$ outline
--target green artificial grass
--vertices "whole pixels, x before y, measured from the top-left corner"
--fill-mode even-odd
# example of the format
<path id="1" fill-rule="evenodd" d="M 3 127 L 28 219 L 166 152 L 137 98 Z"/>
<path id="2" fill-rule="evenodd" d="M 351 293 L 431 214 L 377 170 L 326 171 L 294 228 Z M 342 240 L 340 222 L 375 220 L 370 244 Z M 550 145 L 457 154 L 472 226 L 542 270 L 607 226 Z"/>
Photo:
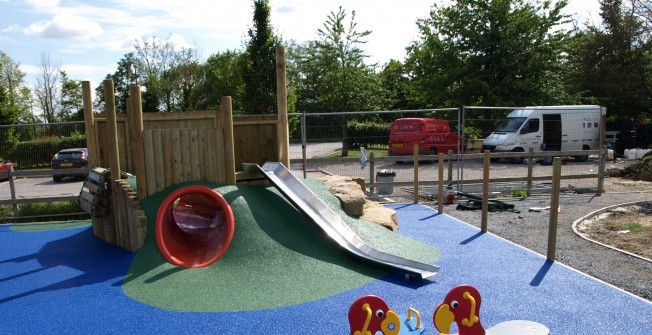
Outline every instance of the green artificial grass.
<path id="1" fill-rule="evenodd" d="M 328 297 L 369 283 L 387 274 L 387 270 L 376 267 L 348 255 L 325 235 L 319 228 L 290 204 L 274 187 L 254 186 L 223 186 L 206 183 L 195 183 L 209 186 L 221 193 L 230 204 L 235 217 L 236 227 L 232 243 L 222 258 L 212 265 L 203 268 L 187 269 L 167 263 L 157 249 L 153 232 L 153 226 L 158 208 L 164 198 L 174 190 L 190 183 L 175 185 L 142 201 L 142 205 L 148 218 L 149 236 L 145 245 L 135 256 L 124 282 L 123 289 L 128 296 L 143 303 L 172 311 L 237 311 L 266 309 L 292 305 Z M 306 184 L 345 220 L 362 239 L 377 249 L 422 262 L 432 263 L 440 257 L 439 249 L 397 234 L 375 224 L 347 216 L 341 208 L 339 200 L 328 191 L 320 181 L 306 180 Z"/>

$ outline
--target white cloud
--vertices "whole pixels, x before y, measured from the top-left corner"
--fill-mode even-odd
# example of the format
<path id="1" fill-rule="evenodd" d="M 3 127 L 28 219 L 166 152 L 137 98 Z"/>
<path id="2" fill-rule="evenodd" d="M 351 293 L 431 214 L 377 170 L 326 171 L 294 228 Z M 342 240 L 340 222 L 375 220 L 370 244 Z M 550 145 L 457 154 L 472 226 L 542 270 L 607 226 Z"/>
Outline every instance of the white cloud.
<path id="1" fill-rule="evenodd" d="M 32 7 L 37 10 L 47 10 L 58 7 L 61 1 L 57 0 L 27 0 L 27 3 Z"/>
<path id="2" fill-rule="evenodd" d="M 98 23 L 82 17 L 68 14 L 61 14 L 56 16 L 50 21 L 41 21 L 33 23 L 22 31 L 29 35 L 35 35 L 50 39 L 62 39 L 85 40 L 100 35 L 104 32 L 102 28 Z"/>
<path id="3" fill-rule="evenodd" d="M 20 30 L 20 29 L 19 25 L 15 24 L 12 24 L 0 30 L 0 32 L 5 33 L 15 32 Z M 0 0 L 1 3 L 2 0 Z"/>

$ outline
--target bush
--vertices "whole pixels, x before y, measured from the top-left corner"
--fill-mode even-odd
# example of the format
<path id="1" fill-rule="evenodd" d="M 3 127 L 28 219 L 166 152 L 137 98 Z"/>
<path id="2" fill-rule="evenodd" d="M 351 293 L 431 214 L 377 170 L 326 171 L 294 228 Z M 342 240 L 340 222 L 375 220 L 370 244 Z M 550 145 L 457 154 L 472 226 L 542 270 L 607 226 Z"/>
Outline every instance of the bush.
<path id="1" fill-rule="evenodd" d="M 391 128 L 391 123 L 380 123 L 365 121 L 367 122 L 352 121 L 347 122 L 348 134 L 348 143 L 350 149 L 362 147 L 369 148 L 386 148 L 388 144 L 390 130 Z"/>
<path id="2" fill-rule="evenodd" d="M 20 169 L 33 168 L 49 166 L 53 155 L 60 150 L 70 148 L 86 147 L 86 138 L 85 134 L 78 134 L 73 134 L 69 137 L 51 137 L 28 141 L 18 143 L 6 158 L 17 164 Z"/>

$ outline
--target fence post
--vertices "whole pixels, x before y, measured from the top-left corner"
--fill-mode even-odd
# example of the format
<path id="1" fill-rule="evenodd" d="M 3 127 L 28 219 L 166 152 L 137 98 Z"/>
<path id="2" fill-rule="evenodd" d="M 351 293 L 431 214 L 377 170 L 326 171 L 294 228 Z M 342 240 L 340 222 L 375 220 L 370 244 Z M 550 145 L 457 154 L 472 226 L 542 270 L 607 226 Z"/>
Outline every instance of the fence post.
<path id="1" fill-rule="evenodd" d="M 550 208 L 550 212 L 549 231 L 548 240 L 547 261 L 555 261 L 556 256 L 556 243 L 558 219 L 560 183 L 562 157 L 555 157 L 553 161 L 553 169 L 552 184 Z"/>
<path id="2" fill-rule="evenodd" d="M 90 81 L 82 81 L 82 93 L 84 117 L 86 137 L 86 144 L 88 149 L 89 155 L 88 159 L 89 161 L 89 166 L 93 166 L 97 165 L 99 161 L 96 140 L 94 117 L 92 103 L 92 94 L 91 90 Z"/>
<path id="3" fill-rule="evenodd" d="M 414 187 L 414 200 L 413 200 L 415 204 L 419 202 L 418 200 L 419 194 L 418 184 L 419 182 L 418 170 L 419 166 L 419 146 L 418 144 L 414 144 L 413 148 L 414 160 Z"/>
<path id="4" fill-rule="evenodd" d="M 144 199 L 147 195 L 146 159 L 145 158 L 143 138 L 144 125 L 143 124 L 142 105 L 140 87 L 139 85 L 131 85 L 129 89 L 130 101 L 132 117 L 130 126 L 132 138 L 132 144 L 134 147 L 134 153 L 135 173 L 137 177 L 137 196 L 140 200 Z"/>
<path id="5" fill-rule="evenodd" d="M 607 112 L 606 107 L 601 107 L 601 122 L 599 152 L 598 156 L 599 158 L 598 181 L 598 189 L 596 195 L 600 196 L 604 189 L 604 181 L 605 163 L 607 156 L 607 151 L 605 143 L 606 141 L 606 114 Z"/>
<path id="6" fill-rule="evenodd" d="M 370 175 L 370 183 L 374 183 L 375 182 L 374 175 L 375 166 L 374 157 L 374 153 L 372 152 L 370 152 L 369 162 L 370 172 L 369 177 Z M 375 187 L 369 187 L 369 191 L 371 195 L 374 195 L 375 191 Z"/>
<path id="7" fill-rule="evenodd" d="M 107 135 L 109 150 L 109 164 L 111 171 L 111 179 L 114 181 L 121 180 L 121 174 L 119 153 L 118 144 L 117 125 L 115 105 L 114 88 L 113 80 L 108 79 L 104 81 L 104 99 L 107 116 Z"/>
<path id="8" fill-rule="evenodd" d="M 440 214 L 443 213 L 444 195 L 444 155 L 443 153 L 439 153 L 438 178 L 438 211 Z"/>
<path id="9" fill-rule="evenodd" d="M 449 149 L 447 158 L 448 160 L 448 186 L 452 186 L 452 178 L 453 166 L 452 168 L 453 160 L 452 158 L 453 152 L 454 151 L 450 150 Z"/>
<path id="10" fill-rule="evenodd" d="M 285 50 L 283 46 L 277 44 L 276 49 L 276 67 L 277 89 L 277 107 L 278 111 L 277 120 L 277 127 L 278 157 L 279 161 L 289 169 L 291 169 L 290 163 L 289 144 L 289 130 L 287 108 L 286 75 L 286 63 Z"/>
<path id="11" fill-rule="evenodd" d="M 13 213 L 14 217 L 18 217 L 19 212 L 19 208 L 17 203 L 16 202 L 16 195 L 14 182 L 14 178 L 11 174 L 11 170 L 7 172 L 9 187 L 10 189 L 11 199 L 13 203 Z"/>
<path id="12" fill-rule="evenodd" d="M 527 183 L 526 193 L 527 197 L 531 197 L 532 183 L 533 172 L 534 160 L 534 150 L 531 146 L 529 149 L 528 156 L 528 162 Z"/>
<path id="13" fill-rule="evenodd" d="M 481 231 L 485 234 L 488 230 L 488 217 L 489 187 L 490 165 L 490 160 L 491 154 L 489 150 L 485 150 L 483 158 L 483 173 L 482 196 L 482 202 L 481 225 Z"/>

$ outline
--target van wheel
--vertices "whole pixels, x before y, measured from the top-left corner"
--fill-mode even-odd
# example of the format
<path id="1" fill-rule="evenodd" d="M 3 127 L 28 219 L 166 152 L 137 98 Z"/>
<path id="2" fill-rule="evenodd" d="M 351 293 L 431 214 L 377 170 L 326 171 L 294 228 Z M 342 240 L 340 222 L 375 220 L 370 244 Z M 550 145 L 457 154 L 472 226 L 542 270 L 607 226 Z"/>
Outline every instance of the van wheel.
<path id="1" fill-rule="evenodd" d="M 523 162 L 523 157 L 513 157 L 515 158 L 510 158 L 510 162 L 514 164 L 522 164 Z M 525 151 L 521 148 L 516 148 L 511 151 L 513 152 L 523 152 Z"/>
<path id="2" fill-rule="evenodd" d="M 578 162 L 583 162 L 587 161 L 589 156 L 587 155 L 582 155 L 578 156 L 574 156 L 575 161 Z M 586 146 L 585 147 L 584 145 L 583 150 L 589 150 L 591 149 Z"/>

